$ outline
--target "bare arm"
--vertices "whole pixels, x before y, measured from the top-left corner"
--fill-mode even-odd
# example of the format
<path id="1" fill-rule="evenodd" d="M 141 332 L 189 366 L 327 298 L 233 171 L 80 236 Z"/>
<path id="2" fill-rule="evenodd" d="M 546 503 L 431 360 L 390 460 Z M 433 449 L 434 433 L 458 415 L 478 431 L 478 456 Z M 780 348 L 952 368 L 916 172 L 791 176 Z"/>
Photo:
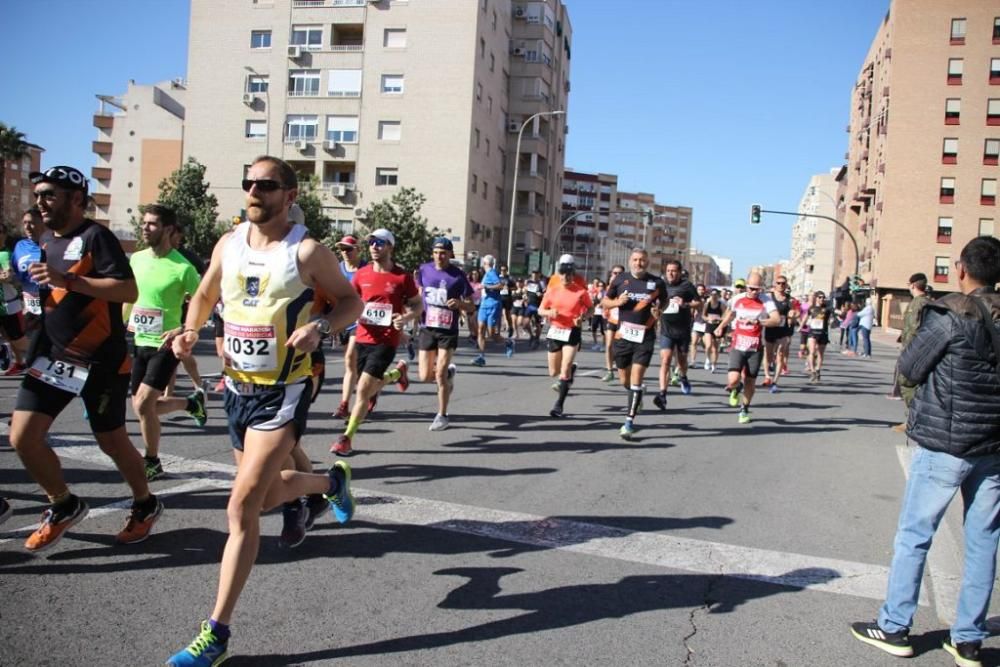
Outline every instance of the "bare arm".
<path id="1" fill-rule="evenodd" d="M 138 295 L 137 287 L 134 279 L 127 279 L 92 277 L 77 275 L 75 279 L 67 281 L 66 274 L 55 269 L 44 263 L 33 263 L 29 268 L 29 272 L 37 284 L 63 289 L 106 301 L 117 303 L 132 303 L 137 299 Z"/>
<path id="2" fill-rule="evenodd" d="M 190 301 L 183 332 L 172 339 L 172 348 L 175 355 L 181 359 L 189 357 L 198 339 L 198 331 L 203 323 L 207 320 L 219 298 L 221 290 L 221 275 L 223 259 L 223 249 L 232 232 L 223 235 L 214 247 L 210 264 L 197 290 Z"/>
<path id="3" fill-rule="evenodd" d="M 304 284 L 322 291 L 329 299 L 333 307 L 325 317 L 330 324 L 331 331 L 341 331 L 355 322 L 360 314 L 363 306 L 360 298 L 355 290 L 339 270 L 337 261 L 331 250 L 310 238 L 306 238 L 300 244 L 298 251 L 299 268 Z M 309 353 L 319 345 L 321 337 L 315 322 L 310 322 L 290 334 L 286 345 Z"/>

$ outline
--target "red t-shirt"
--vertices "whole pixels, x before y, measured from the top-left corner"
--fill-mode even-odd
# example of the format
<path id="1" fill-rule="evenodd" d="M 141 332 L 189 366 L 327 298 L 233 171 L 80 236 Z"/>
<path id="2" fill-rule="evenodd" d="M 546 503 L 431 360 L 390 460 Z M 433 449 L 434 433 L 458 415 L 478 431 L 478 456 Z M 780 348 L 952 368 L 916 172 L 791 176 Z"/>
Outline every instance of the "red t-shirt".
<path id="1" fill-rule="evenodd" d="M 352 284 L 364 304 L 358 323 L 356 334 L 356 342 L 370 344 L 385 344 L 395 347 L 399 344 L 400 332 L 392 326 L 392 315 L 403 312 L 404 303 L 420 294 L 411 273 L 395 265 L 390 272 L 377 272 L 373 264 L 368 264 L 357 271 L 352 280 Z"/>
<path id="2" fill-rule="evenodd" d="M 760 299 L 744 296 L 734 301 L 731 307 L 735 315 L 732 327 L 732 348 L 741 351 L 755 351 L 759 349 L 763 330 L 763 321 L 767 320 L 772 312 L 776 311 L 773 301 L 769 298 Z"/>

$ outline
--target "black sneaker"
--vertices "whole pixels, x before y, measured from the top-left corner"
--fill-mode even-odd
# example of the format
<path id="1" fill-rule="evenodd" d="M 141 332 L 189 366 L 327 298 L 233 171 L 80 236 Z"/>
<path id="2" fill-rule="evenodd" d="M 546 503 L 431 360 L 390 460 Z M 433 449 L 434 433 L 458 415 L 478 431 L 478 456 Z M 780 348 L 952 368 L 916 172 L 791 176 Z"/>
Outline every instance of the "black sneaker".
<path id="1" fill-rule="evenodd" d="M 664 392 L 660 392 L 655 395 L 653 399 L 654 404 L 660 411 L 665 411 L 667 407 L 667 397 Z"/>
<path id="2" fill-rule="evenodd" d="M 948 637 L 943 640 L 943 648 L 954 657 L 956 665 L 960 667 L 982 667 L 982 663 L 980 657 L 981 642 L 960 642 L 953 644 L 951 638 Z"/>
<path id="3" fill-rule="evenodd" d="M 205 404 L 205 392 L 199 389 L 187 397 L 188 403 L 186 410 L 199 427 L 204 427 L 207 421 L 207 414 Z"/>
<path id="4" fill-rule="evenodd" d="M 851 625 L 851 633 L 858 640 L 876 647 L 892 655 L 899 657 L 913 657 L 913 649 L 909 641 L 907 629 L 894 633 L 890 633 L 883 630 L 874 622 L 856 622 Z"/>
<path id="5" fill-rule="evenodd" d="M 550 416 L 554 418 L 562 418 L 565 416 L 563 406 L 557 403 L 550 411 Z"/>
<path id="6" fill-rule="evenodd" d="M 330 507 L 329 503 L 321 493 L 316 495 L 311 495 L 306 497 L 306 513 L 305 528 L 307 531 L 312 529 L 317 519 L 321 517 L 324 513 L 328 512 Z"/>
<path id="7" fill-rule="evenodd" d="M 284 505 L 282 510 L 283 518 L 283 527 L 278 542 L 279 548 L 290 549 L 299 546 L 304 540 L 306 536 L 306 526 L 307 512 L 304 500 L 300 498 Z"/>
<path id="8" fill-rule="evenodd" d="M 11 506 L 5 498 L 0 497 L 0 524 L 4 523 L 8 519 L 9 519 L 13 512 L 13 510 Z"/>

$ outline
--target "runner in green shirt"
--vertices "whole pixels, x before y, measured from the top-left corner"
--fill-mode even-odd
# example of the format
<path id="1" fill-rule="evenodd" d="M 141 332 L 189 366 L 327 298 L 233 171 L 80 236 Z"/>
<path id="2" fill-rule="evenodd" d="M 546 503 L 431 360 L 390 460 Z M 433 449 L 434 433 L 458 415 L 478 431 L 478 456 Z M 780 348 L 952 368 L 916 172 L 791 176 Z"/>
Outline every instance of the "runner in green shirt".
<path id="1" fill-rule="evenodd" d="M 141 237 L 148 247 L 132 255 L 130 262 L 138 288 L 138 297 L 128 317 L 128 329 L 134 333 L 134 348 L 131 383 L 133 409 L 138 417 L 145 446 L 145 470 L 148 481 L 162 476 L 164 472 L 158 456 L 160 437 L 160 415 L 185 409 L 200 427 L 207 421 L 204 392 L 200 389 L 186 397 L 164 397 L 163 393 L 174 374 L 179 362 L 171 350 L 172 339 L 181 332 L 182 307 L 186 297 L 195 293 L 200 282 L 196 268 L 173 247 L 173 236 L 177 223 L 175 212 L 167 207 L 153 204 L 144 209 Z"/>
<path id="2" fill-rule="evenodd" d="M 0 224 L 0 363 L 0 368 L 5 376 L 19 375 L 25 371 L 24 358 L 28 349 L 29 339 L 25 336 L 24 317 L 22 309 L 21 289 L 12 263 L 8 244 L 8 231 L 5 225 Z M 6 346 L 2 345 L 3 341 L 7 342 L 14 358 L 12 363 Z"/>

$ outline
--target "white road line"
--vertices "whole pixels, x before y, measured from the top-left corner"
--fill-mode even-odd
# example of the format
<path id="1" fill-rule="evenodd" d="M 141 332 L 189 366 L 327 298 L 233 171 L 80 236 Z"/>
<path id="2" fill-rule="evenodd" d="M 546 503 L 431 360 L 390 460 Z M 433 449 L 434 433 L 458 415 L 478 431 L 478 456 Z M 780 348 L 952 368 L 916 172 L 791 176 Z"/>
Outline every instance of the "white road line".
<path id="1" fill-rule="evenodd" d="M 544 548 L 697 573 L 715 574 L 831 593 L 882 600 L 888 569 L 882 566 L 801 554 L 788 553 L 653 533 L 638 532 L 600 525 L 356 489 L 355 494 L 360 501 L 359 518 L 381 522 L 423 526 Z M 212 487 L 228 488 L 235 473 L 234 465 L 162 455 L 164 466 L 174 478 L 188 479 L 184 483 L 158 491 L 158 495 L 179 494 Z M 53 445 L 63 458 L 109 467 L 112 462 L 94 445 L 80 445 L 84 438 L 53 438 Z M 131 499 L 94 509 L 91 517 L 125 509 L 130 505 Z M 920 604 L 928 604 L 923 595 Z"/>

